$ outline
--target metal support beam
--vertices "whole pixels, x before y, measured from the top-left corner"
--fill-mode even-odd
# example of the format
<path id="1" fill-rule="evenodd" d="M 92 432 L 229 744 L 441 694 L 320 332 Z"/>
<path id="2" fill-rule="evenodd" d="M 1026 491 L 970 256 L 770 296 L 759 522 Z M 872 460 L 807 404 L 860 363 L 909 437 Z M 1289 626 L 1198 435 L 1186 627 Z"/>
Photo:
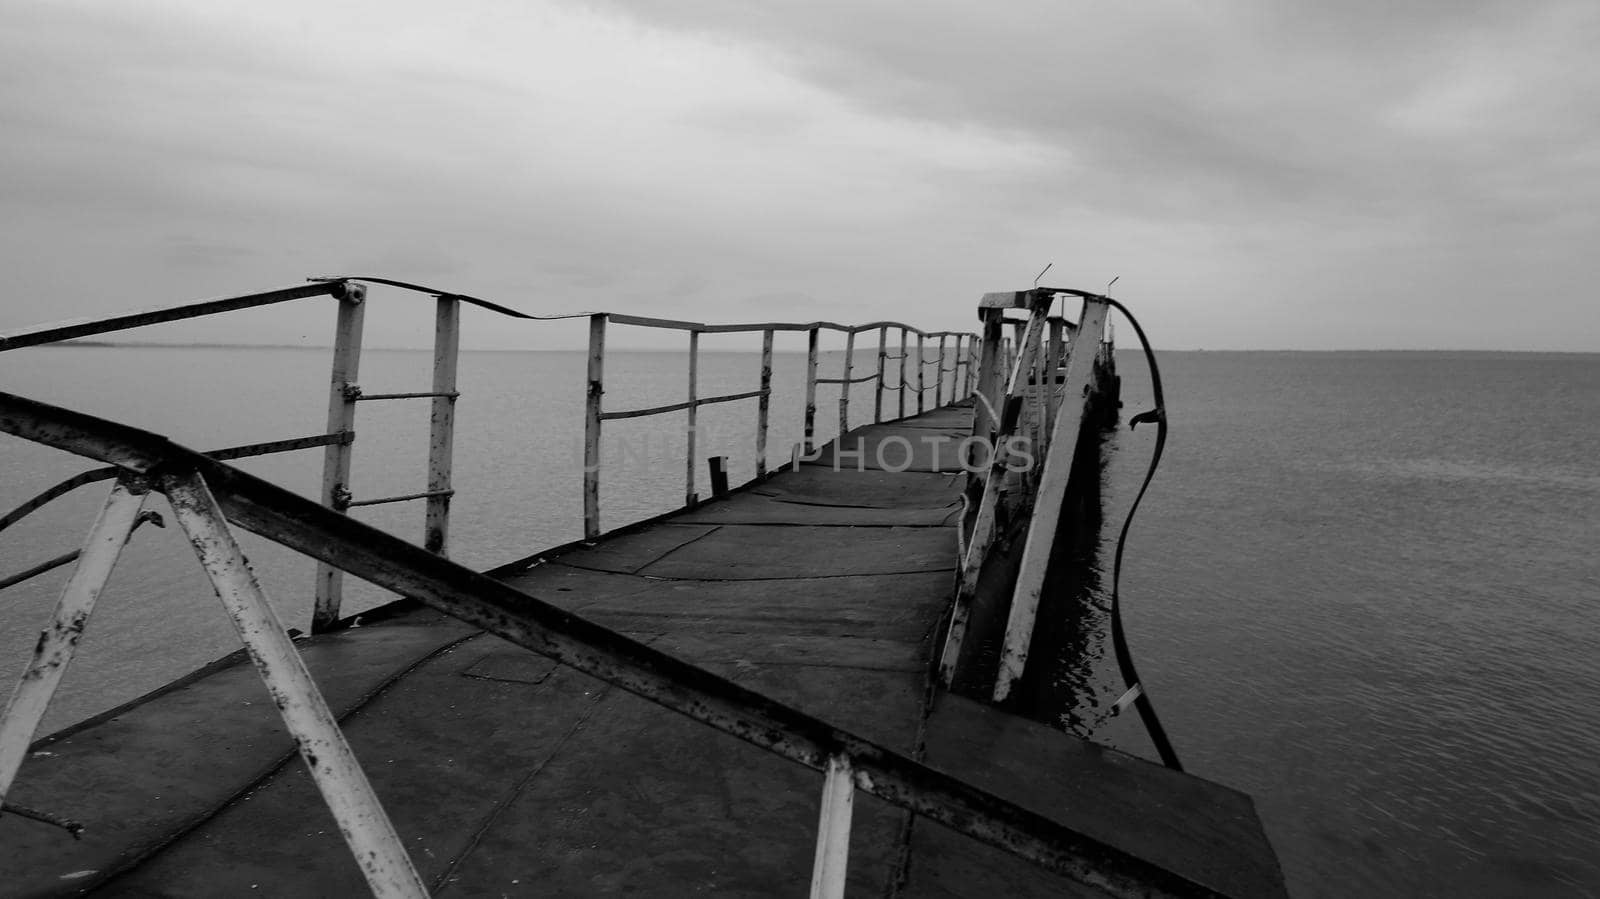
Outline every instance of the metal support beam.
<path id="1" fill-rule="evenodd" d="M 607 317 L 604 313 L 591 316 L 587 368 L 583 486 L 584 537 L 589 540 L 600 534 L 599 487 L 601 459 L 602 398 L 604 391 L 604 354 Z"/>
<path id="2" fill-rule="evenodd" d="M 192 472 L 165 476 L 161 483 L 175 513 L 282 717 L 375 897 L 427 897 L 427 892 L 399 838 L 293 644 L 268 601 L 228 527 L 223 514 L 202 477 Z"/>
<path id="3" fill-rule="evenodd" d="M 760 392 L 758 402 L 756 442 L 755 450 L 756 458 L 756 472 L 758 477 L 766 475 L 768 469 L 767 452 L 771 391 L 773 376 L 773 358 L 774 330 L 767 329 L 763 331 L 760 378 Z"/>
<path id="4" fill-rule="evenodd" d="M 851 379 L 856 337 L 856 332 L 852 331 L 847 336 L 842 372 L 840 389 L 838 434 L 842 437 L 849 429 L 849 410 L 850 394 L 852 386 Z"/>
<path id="5" fill-rule="evenodd" d="M 908 368 L 909 360 L 908 345 L 909 333 L 907 329 L 901 327 L 900 354 L 900 373 L 898 395 L 898 418 L 906 418 L 907 404 L 906 392 L 909 386 Z"/>
<path id="6" fill-rule="evenodd" d="M 823 788 L 810 894 L 810 899 L 844 899 L 855 786 L 849 759 L 843 755 L 834 755 L 828 759 Z"/>
<path id="7" fill-rule="evenodd" d="M 874 423 L 881 423 L 883 419 L 883 411 L 884 393 L 886 389 L 885 380 L 887 364 L 887 342 L 888 326 L 879 329 L 877 368 L 877 388 L 875 393 L 874 410 Z"/>
<path id="8" fill-rule="evenodd" d="M 73 657 L 99 595 L 138 520 L 146 494 L 146 487 L 125 477 L 116 482 L 86 538 L 76 566 L 63 589 L 48 627 L 41 632 L 29 663 L 20 678 L 0 719 L 0 806 L 3 802 L 34 738 L 37 729 Z"/>
<path id="9" fill-rule="evenodd" d="M 925 339 L 920 332 L 917 336 L 916 387 L 917 391 L 916 408 L 917 413 L 920 414 L 925 411 L 925 386 L 926 378 Z"/>
<path id="10" fill-rule="evenodd" d="M 333 294 L 338 300 L 326 431 L 330 433 L 353 432 L 359 387 L 358 380 L 363 335 L 366 292 L 365 286 L 346 282 Z M 321 500 L 327 508 L 343 511 L 350 494 L 350 478 L 353 444 L 348 442 L 328 445 L 324 452 Z M 320 561 L 317 567 L 311 633 L 321 633 L 332 629 L 339 621 L 342 598 L 343 571 Z"/>
<path id="11" fill-rule="evenodd" d="M 448 530 L 450 502 L 453 494 L 452 481 L 453 440 L 460 331 L 460 301 L 444 295 L 437 300 L 432 385 L 435 395 L 431 402 L 428 477 L 423 546 L 432 552 L 448 556 Z"/>
<path id="12" fill-rule="evenodd" d="M 811 328 L 807 335 L 807 353 L 803 434 L 804 452 L 809 456 L 815 449 L 816 398 L 819 346 L 819 329 Z"/>
<path id="13" fill-rule="evenodd" d="M 692 506 L 697 502 L 695 483 L 697 444 L 698 392 L 698 373 L 699 331 L 690 331 L 689 336 L 689 352 L 687 385 L 686 440 L 685 507 Z"/>

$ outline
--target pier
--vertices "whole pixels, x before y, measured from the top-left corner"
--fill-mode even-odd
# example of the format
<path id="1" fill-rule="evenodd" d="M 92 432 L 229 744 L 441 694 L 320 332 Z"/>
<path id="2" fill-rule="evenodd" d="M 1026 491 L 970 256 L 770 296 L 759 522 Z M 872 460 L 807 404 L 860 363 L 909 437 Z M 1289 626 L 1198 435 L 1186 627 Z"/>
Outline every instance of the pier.
<path id="1" fill-rule="evenodd" d="M 884 415 L 889 342 L 879 339 L 875 421 L 852 428 L 844 389 L 837 439 L 812 446 L 817 384 L 852 382 L 817 373 L 817 324 L 811 328 L 804 443 L 743 487 L 696 494 L 692 413 L 702 403 L 759 399 L 764 444 L 772 325 L 764 326 L 766 362 L 758 391 L 639 412 L 603 408 L 604 328 L 608 322 L 707 331 L 704 325 L 612 316 L 591 321 L 589 446 L 609 415 L 689 413 L 686 507 L 657 520 L 601 531 L 593 466 L 585 473 L 586 539 L 477 574 L 446 559 L 451 382 L 437 377 L 430 490 L 416 496 L 430 509 L 420 547 L 349 520 L 333 477 L 324 504 L 303 499 L 153 434 L 7 395 L 0 396 L 0 429 L 109 463 L 117 480 L 95 533 L 120 547 L 149 491 L 165 492 L 240 628 L 244 651 L 138 700 L 42 740 L 23 732 L 30 694 L 26 675 L 0 729 L 0 812 L 22 807 L 83 828 L 80 840 L 40 819 L 0 813 L 0 893 L 11 895 L 498 895 L 815 895 L 1284 895 L 1280 872 L 1248 797 L 1220 785 L 1078 739 L 997 706 L 1025 671 L 1032 626 L 1102 345 L 1104 307 L 1085 297 L 1080 321 L 1052 328 L 1049 296 L 1029 292 L 985 298 L 982 336 L 935 363 L 937 393 L 901 359 L 898 403 Z M 322 561 L 315 632 L 292 640 L 264 608 L 228 528 L 259 532 Z M 990 696 L 948 689 L 972 648 L 962 644 L 973 607 L 1004 598 L 1005 644 Z M 407 598 L 353 619 L 339 617 L 335 571 L 359 575 Z M 111 566 L 90 538 L 62 604 L 79 601 L 78 633 L 93 606 L 72 591 Z M 47 631 L 30 673 L 69 662 L 76 635 Z M 1007 467 L 1006 439 L 1026 432 L 1047 463 L 1024 472 Z M 330 422 L 357 402 L 336 363 Z M 327 441 L 330 470 L 348 472 L 347 440 Z M 1006 309 L 1026 313 L 1009 347 L 999 337 Z M 974 436 L 991 449 L 979 465 Z"/>

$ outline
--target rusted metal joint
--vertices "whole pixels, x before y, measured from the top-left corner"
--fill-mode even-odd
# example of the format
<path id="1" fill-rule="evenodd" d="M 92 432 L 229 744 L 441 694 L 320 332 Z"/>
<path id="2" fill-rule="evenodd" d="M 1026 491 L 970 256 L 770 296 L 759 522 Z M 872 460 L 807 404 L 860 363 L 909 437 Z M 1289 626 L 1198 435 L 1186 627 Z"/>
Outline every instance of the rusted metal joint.
<path id="1" fill-rule="evenodd" d="M 336 484 L 330 492 L 332 508 L 341 512 L 346 511 L 353 501 L 353 495 L 345 484 Z"/>
<path id="2" fill-rule="evenodd" d="M 346 382 L 341 386 L 341 394 L 346 402 L 353 402 L 359 400 L 363 395 L 362 388 L 357 384 Z"/>
<path id="3" fill-rule="evenodd" d="M 330 294 L 341 302 L 357 305 L 365 301 L 367 290 L 366 286 L 352 281 L 339 281 L 337 289 Z"/>

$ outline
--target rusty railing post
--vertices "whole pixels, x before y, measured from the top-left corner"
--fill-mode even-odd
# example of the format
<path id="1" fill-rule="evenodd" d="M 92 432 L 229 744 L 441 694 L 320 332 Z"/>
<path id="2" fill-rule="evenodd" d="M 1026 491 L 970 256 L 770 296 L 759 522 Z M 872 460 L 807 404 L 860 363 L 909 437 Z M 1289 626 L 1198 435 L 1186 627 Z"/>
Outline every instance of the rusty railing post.
<path id="1" fill-rule="evenodd" d="M 1049 318 L 1049 346 L 1044 382 L 1047 394 L 1045 428 L 1047 436 L 1044 449 L 1048 450 L 1049 442 L 1053 435 L 1061 398 L 1057 389 L 1058 380 L 1064 363 L 1065 345 L 1063 341 L 1064 329 L 1064 320 L 1060 315 Z"/>
<path id="2" fill-rule="evenodd" d="M 909 363 L 908 340 L 909 330 L 902 326 L 900 345 L 900 383 L 898 391 L 898 418 L 906 418 L 907 401 L 906 392 L 909 386 L 909 381 L 907 367 Z"/>
<path id="3" fill-rule="evenodd" d="M 428 476 L 423 547 L 440 555 L 448 555 L 448 529 L 452 490 L 453 433 L 456 401 L 460 330 L 460 300 L 443 295 L 437 299 L 432 385 L 433 396 L 431 402 Z"/>
<path id="4" fill-rule="evenodd" d="M 353 432 L 357 398 L 359 394 L 358 379 L 364 321 L 366 287 L 345 281 L 341 291 L 332 294 L 339 300 L 331 372 L 327 433 Z M 350 477 L 353 443 L 335 443 L 325 447 L 321 498 L 323 505 L 344 513 L 350 499 Z M 317 566 L 314 606 L 311 633 L 330 631 L 339 620 L 342 592 L 343 571 L 320 561 Z"/>
<path id="5" fill-rule="evenodd" d="M 926 371 L 925 344 L 925 339 L 923 334 L 919 332 L 916 339 L 916 345 L 918 353 L 916 368 L 917 373 L 916 384 L 917 391 L 916 410 L 918 414 L 924 412 L 925 396 L 925 375 Z"/>
<path id="6" fill-rule="evenodd" d="M 982 335 L 977 376 L 976 392 L 981 401 L 976 404 L 974 411 L 973 435 L 991 441 L 995 430 L 999 427 L 998 419 L 1004 351 L 1002 332 L 1002 308 L 982 308 L 980 312 Z"/>
<path id="7" fill-rule="evenodd" d="M 886 389 L 885 383 L 887 356 L 887 342 L 888 326 L 883 326 L 879 330 L 876 389 L 874 407 L 874 423 L 882 423 L 884 393 Z"/>
<path id="8" fill-rule="evenodd" d="M 979 375 L 978 370 L 982 360 L 982 351 L 981 342 L 978 335 L 969 335 L 967 354 L 967 367 L 965 379 L 964 392 L 969 395 L 976 391 Z"/>
<path id="9" fill-rule="evenodd" d="M 829 757 L 826 767 L 814 860 L 810 899 L 844 899 L 855 787 L 852 768 L 848 756 L 840 754 Z"/>
<path id="10" fill-rule="evenodd" d="M 935 409 L 944 406 L 944 393 L 945 373 L 944 364 L 947 347 L 947 335 L 940 334 L 936 372 Z"/>
<path id="11" fill-rule="evenodd" d="M 689 330 L 689 358 L 687 388 L 686 429 L 686 463 L 685 506 L 690 507 L 696 504 L 695 480 L 697 437 L 697 421 L 698 399 L 697 390 L 699 330 Z"/>
<path id="12" fill-rule="evenodd" d="M 849 406 L 853 365 L 853 359 L 856 337 L 856 332 L 852 330 L 848 332 L 842 372 L 841 394 L 839 404 L 839 427 L 838 432 L 841 437 L 849 430 Z"/>
<path id="13" fill-rule="evenodd" d="M 147 491 L 143 486 L 125 478 L 117 480 L 86 538 L 75 567 L 61 593 L 49 626 L 41 632 L 29 662 L 0 718 L 0 808 L 53 697 L 71 661 L 98 598 L 130 534 L 136 526 Z"/>
<path id="14" fill-rule="evenodd" d="M 599 486 L 602 416 L 604 353 L 607 316 L 603 313 L 591 315 L 588 353 L 584 450 L 583 495 L 584 539 L 592 539 L 600 534 L 599 501 Z"/>
<path id="15" fill-rule="evenodd" d="M 816 395 L 819 341 L 819 328 L 813 327 L 808 330 L 807 366 L 805 388 L 804 431 L 804 451 L 808 455 L 814 451 L 816 407 Z"/>
<path id="16" fill-rule="evenodd" d="M 161 481 L 179 525 L 183 528 L 281 715 L 375 897 L 427 897 L 427 891 L 332 714 L 257 581 L 203 478 L 192 470 L 185 474 L 165 476 Z"/>
<path id="17" fill-rule="evenodd" d="M 767 448 L 772 377 L 774 330 L 770 328 L 763 331 L 760 379 L 760 393 L 758 400 L 756 442 L 755 450 L 756 458 L 756 472 L 758 477 L 766 475 L 767 469 Z"/>

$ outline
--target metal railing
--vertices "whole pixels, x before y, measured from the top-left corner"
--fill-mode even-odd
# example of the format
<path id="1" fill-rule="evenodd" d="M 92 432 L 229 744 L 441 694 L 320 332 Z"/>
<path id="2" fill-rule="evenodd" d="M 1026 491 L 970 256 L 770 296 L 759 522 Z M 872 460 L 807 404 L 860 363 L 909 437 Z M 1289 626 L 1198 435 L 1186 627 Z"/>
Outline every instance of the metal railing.
<path id="1" fill-rule="evenodd" d="M 231 522 L 318 561 L 316 631 L 338 621 L 340 583 L 346 572 L 430 606 L 825 775 L 813 874 L 813 896 L 842 896 L 854 794 L 858 789 L 1113 895 L 1216 895 L 1205 887 L 704 670 L 446 560 L 460 307 L 464 303 L 520 318 L 589 318 L 585 420 L 584 534 L 599 535 L 599 457 L 603 421 L 685 412 L 685 505 L 695 503 L 696 415 L 700 406 L 756 399 L 755 459 L 758 478 L 766 473 L 774 336 L 779 331 L 807 333 L 803 450 L 815 449 L 818 385 L 839 385 L 839 433 L 850 430 L 851 386 L 874 382 L 873 422 L 926 411 L 931 366 L 934 407 L 976 391 L 973 432 L 992 448 L 989 469 L 971 477 L 958 586 L 938 673 L 947 684 L 960 649 L 979 572 L 995 546 L 1001 505 L 1021 498 L 1033 507 L 993 698 L 1002 701 L 1022 673 L 1095 363 L 1108 352 L 1105 298 L 1081 292 L 1037 290 L 984 296 L 979 312 L 982 335 L 923 331 L 893 321 L 850 326 L 829 322 L 718 325 L 609 313 L 532 317 L 478 299 L 384 279 L 358 279 L 432 293 L 437 301 L 432 386 L 426 392 L 365 394 L 357 384 L 366 290 L 347 277 L 279 291 L 104 319 L 37 328 L 0 336 L 0 350 L 320 295 L 338 299 L 327 434 L 198 453 L 133 428 L 0 393 L 0 430 L 111 464 L 59 483 L 0 519 L 1 530 L 67 492 L 100 480 L 116 481 L 84 547 L 8 581 L 78 562 L 0 724 L 0 807 L 122 546 L 149 514 L 142 507 L 149 491 L 164 492 L 266 683 L 376 896 L 425 896 L 421 881 L 332 716 L 233 540 Z M 431 399 L 428 489 L 403 496 L 355 499 L 348 490 L 356 404 L 413 397 Z M 606 330 L 610 323 L 689 333 L 687 400 L 646 409 L 604 410 Z M 760 383 L 756 390 L 708 397 L 697 394 L 700 334 L 762 333 Z M 325 453 L 320 505 L 223 464 L 224 460 L 321 446 Z M 422 545 L 418 547 L 347 517 L 349 507 L 419 499 L 427 502 Z M 1005 471 L 1012 438 L 1022 436 L 1044 460 L 1019 483 Z M 818 375 L 822 331 L 842 332 L 846 340 L 839 378 Z M 878 331 L 875 372 L 853 377 L 858 334 Z M 1048 314 L 1053 300 L 1066 294 L 1084 301 L 1077 325 Z M 926 344 L 936 337 L 937 353 L 930 361 Z"/>
<path id="2" fill-rule="evenodd" d="M 338 301 L 334 333 L 326 434 L 230 448 L 210 453 L 214 459 L 233 459 L 320 447 L 325 449 L 320 497 L 326 506 L 342 513 L 350 508 L 417 500 L 425 501 L 423 546 L 442 555 L 447 553 L 454 423 L 460 308 L 464 303 L 519 319 L 549 319 L 563 316 L 533 316 L 480 299 L 383 278 L 313 278 L 310 283 L 277 290 L 102 317 L 47 324 L 0 334 L 0 352 L 323 296 Z M 431 391 L 366 395 L 358 382 L 367 293 L 364 280 L 433 294 L 436 308 Z M 431 399 L 427 484 L 423 491 L 385 497 L 355 498 L 349 489 L 357 403 L 414 398 Z M 330 565 L 318 564 L 311 632 L 324 632 L 338 625 L 342 598 L 342 574 Z M 112 468 L 82 473 L 57 485 L 0 518 L 1 531 L 51 501 L 86 484 L 116 476 Z M 0 581 L 0 590 L 71 561 L 70 553 Z"/>
<path id="3" fill-rule="evenodd" d="M 1104 330 L 1109 307 L 1105 297 L 1087 292 L 1052 289 L 985 294 L 979 308 L 982 333 L 973 432 L 991 450 L 986 471 L 974 465 L 969 483 L 959 580 L 939 665 L 939 680 L 948 687 L 954 679 L 980 577 L 1000 535 L 997 523 L 1005 507 L 1029 507 L 1023 552 L 1010 600 L 1010 608 L 993 695 L 995 702 L 1006 700 L 1025 668 L 1052 551 L 1098 364 L 1112 351 Z M 1081 297 L 1083 307 L 1076 325 L 1049 312 L 1059 297 Z M 1012 462 L 1024 453 L 1038 461 L 1013 478 Z M 1021 309 L 1024 318 L 1007 318 L 1005 312 Z M 1006 323 L 1013 327 L 1010 340 L 1003 334 Z"/>
<path id="4" fill-rule="evenodd" d="M 842 896 L 853 795 L 859 790 L 1096 889 L 1118 896 L 1213 896 L 1208 887 L 705 670 L 204 455 L 149 432 L 0 392 L 0 431 L 116 466 L 119 474 L 61 598 L 0 721 L 0 808 L 13 780 L 149 491 L 164 492 L 276 704 L 374 895 L 417 898 L 427 891 L 331 713 L 238 548 L 231 526 L 239 526 L 333 567 L 384 587 L 786 759 L 825 773 L 811 895 Z"/>
<path id="5" fill-rule="evenodd" d="M 718 325 L 614 313 L 595 313 L 590 316 L 584 450 L 583 510 L 585 540 L 600 535 L 600 477 L 603 422 L 685 411 L 685 507 L 698 502 L 696 487 L 698 408 L 710 405 L 756 399 L 754 451 L 756 477 L 769 472 L 768 444 L 773 376 L 774 336 L 779 332 L 802 332 L 807 335 L 802 442 L 798 451 L 813 452 L 817 433 L 817 392 L 819 385 L 839 385 L 838 426 L 841 435 L 850 429 L 851 386 L 875 381 L 873 423 L 884 421 L 884 395 L 895 393 L 899 418 L 908 415 L 908 392 L 914 390 L 914 414 L 924 412 L 928 389 L 926 370 L 936 365 L 934 406 L 945 405 L 945 373 L 951 373 L 950 401 L 971 393 L 977 335 L 952 331 L 927 332 L 901 323 L 882 321 L 852 326 L 826 321 L 804 323 L 778 322 Z M 609 324 L 678 331 L 688 333 L 687 400 L 641 409 L 610 411 L 604 410 L 606 338 Z M 699 396 L 699 346 L 701 334 L 761 333 L 762 337 L 759 387 L 749 391 L 703 398 Z M 846 335 L 840 377 L 819 377 L 820 334 L 826 330 Z M 878 331 L 877 365 L 874 374 L 853 378 L 857 334 Z M 915 388 L 908 351 L 910 335 L 916 335 Z M 938 338 L 938 355 L 930 361 L 924 351 L 925 340 Z M 889 331 L 900 331 L 900 353 L 889 353 Z M 889 360 L 900 359 L 895 384 L 888 384 Z"/>

